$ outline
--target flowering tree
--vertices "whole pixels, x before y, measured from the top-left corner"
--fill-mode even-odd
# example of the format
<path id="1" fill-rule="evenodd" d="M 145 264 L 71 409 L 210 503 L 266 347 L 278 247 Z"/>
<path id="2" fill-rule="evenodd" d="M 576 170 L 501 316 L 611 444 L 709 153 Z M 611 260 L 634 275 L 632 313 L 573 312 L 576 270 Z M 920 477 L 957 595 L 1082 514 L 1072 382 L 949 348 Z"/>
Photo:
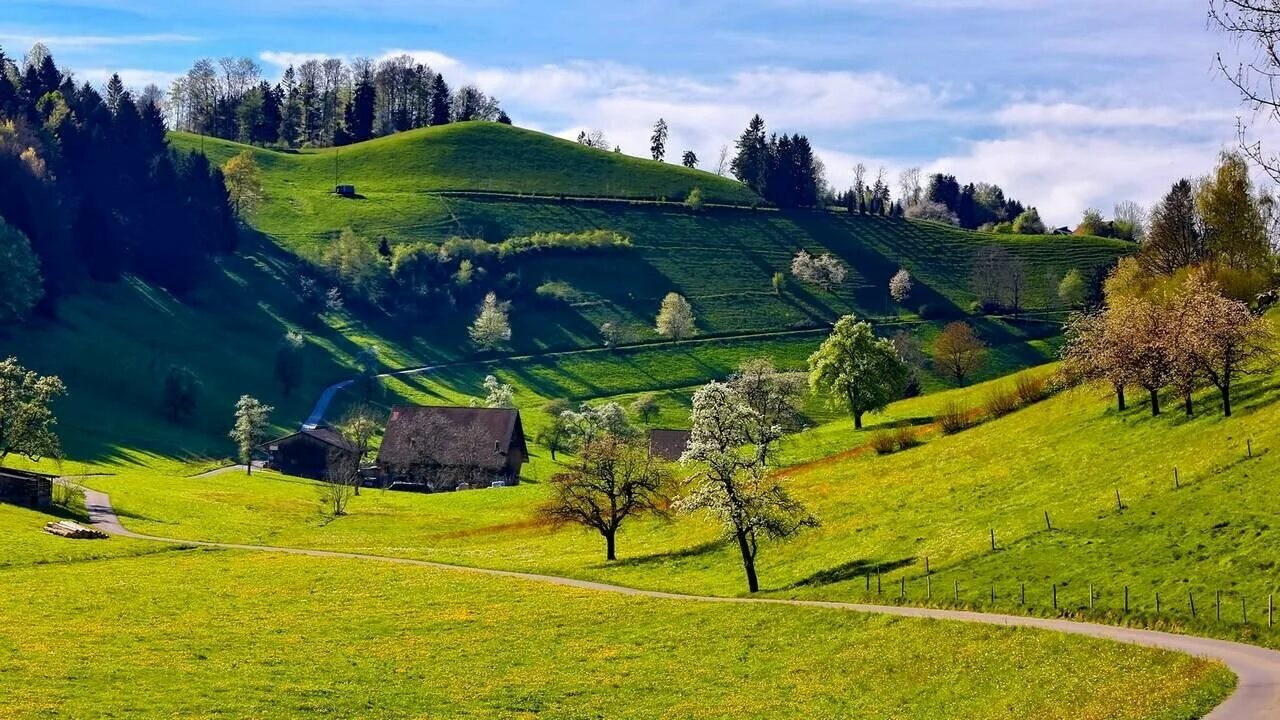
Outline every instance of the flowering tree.
<path id="1" fill-rule="evenodd" d="M 1216 286 L 1199 273 L 1193 273 L 1185 283 L 1182 299 L 1185 309 L 1182 317 L 1187 326 L 1184 337 L 1190 344 L 1190 356 L 1193 363 L 1219 392 L 1224 416 L 1231 416 L 1231 385 L 1237 376 L 1275 367 L 1274 336 L 1264 321 L 1251 314 L 1246 304 L 1221 296 Z"/>
<path id="2" fill-rule="evenodd" d="M 240 460 L 245 464 L 246 474 L 251 474 L 253 449 L 266 440 L 266 434 L 269 428 L 269 416 L 273 408 L 248 395 L 242 395 L 236 405 L 234 424 L 229 436 L 236 442 Z"/>
<path id="3" fill-rule="evenodd" d="M 843 263 L 830 253 L 815 257 L 802 249 L 793 259 L 791 269 L 792 275 L 803 282 L 817 285 L 829 291 L 835 286 L 843 283 L 847 275 L 847 271 Z"/>
<path id="4" fill-rule="evenodd" d="M 659 313 L 656 319 L 656 330 L 659 335 L 674 340 L 679 340 L 692 336 L 696 331 L 695 320 L 692 306 L 684 297 L 673 292 L 667 294 L 662 301 Z"/>
<path id="5" fill-rule="evenodd" d="M 681 461 L 696 464 L 691 491 L 674 505 L 684 512 L 703 512 L 721 524 L 727 536 L 735 541 L 739 549 L 750 593 L 759 590 L 755 563 L 761 539 L 785 539 L 808 527 L 817 527 L 818 521 L 767 472 L 769 450 L 783 432 L 780 425 L 770 425 L 733 384 L 713 382 L 697 390 L 693 398 L 691 438 Z"/>
<path id="6" fill-rule="evenodd" d="M 511 385 L 502 383 L 493 375 L 487 375 L 483 382 L 483 387 L 486 394 L 484 400 L 473 399 L 471 403 L 472 407 L 499 408 L 514 408 L 514 389 Z"/>
<path id="7" fill-rule="evenodd" d="M 909 297 L 913 288 L 913 282 L 911 276 L 907 270 L 900 268 L 890 280 L 889 285 L 889 292 L 894 301 L 901 303 L 905 302 Z"/>
<path id="8" fill-rule="evenodd" d="M 509 303 L 499 301 L 495 293 L 489 292 L 484 298 L 480 310 L 469 331 L 472 341 L 481 347 L 487 349 L 494 349 L 511 340 L 512 334 L 509 318 Z"/>

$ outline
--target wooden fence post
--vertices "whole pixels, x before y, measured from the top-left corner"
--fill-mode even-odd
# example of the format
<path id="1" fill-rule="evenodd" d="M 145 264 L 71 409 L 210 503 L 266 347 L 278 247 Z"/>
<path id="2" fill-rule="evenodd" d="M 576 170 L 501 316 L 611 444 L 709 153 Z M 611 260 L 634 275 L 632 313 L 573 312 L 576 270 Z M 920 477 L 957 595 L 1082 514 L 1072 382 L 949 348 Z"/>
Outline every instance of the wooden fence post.
<path id="1" fill-rule="evenodd" d="M 1127 614 L 1129 611 L 1130 604 L 1129 603 L 1129 589 L 1126 584 L 1124 587 L 1124 612 Z"/>
<path id="2" fill-rule="evenodd" d="M 1115 494 L 1117 506 L 1117 511 L 1122 511 L 1124 508 L 1118 488 L 1117 486 L 1115 489 Z"/>
<path id="3" fill-rule="evenodd" d="M 1219 589 L 1216 593 L 1216 619 L 1221 622 L 1221 597 L 1222 593 Z"/>
<path id="4" fill-rule="evenodd" d="M 1020 583 L 1020 605 L 1024 605 L 1024 607 L 1026 603 L 1025 598 L 1025 583 Z"/>
<path id="5" fill-rule="evenodd" d="M 990 538 L 991 550 L 994 551 L 996 550 L 996 542 L 995 535 L 993 527 L 990 531 Z"/>
<path id="6" fill-rule="evenodd" d="M 958 593 L 958 580 L 953 580 L 953 585 L 954 601 L 958 604 L 959 600 Z"/>
<path id="7" fill-rule="evenodd" d="M 931 602 L 931 576 L 926 574 L 926 600 Z"/>
<path id="8" fill-rule="evenodd" d="M 1176 466 L 1173 469 L 1174 477 L 1174 481 L 1175 489 L 1179 489 L 1180 487 L 1178 470 Z"/>
<path id="9" fill-rule="evenodd" d="M 1088 587 L 1089 595 L 1089 609 L 1092 610 L 1094 609 L 1094 588 L 1091 582 Z"/>
<path id="10" fill-rule="evenodd" d="M 877 582 L 877 595 L 882 597 L 882 590 L 881 573 L 879 568 L 877 568 L 876 576 Z"/>
<path id="11" fill-rule="evenodd" d="M 1196 619 L 1196 610 L 1195 608 L 1194 597 L 1192 592 L 1189 588 L 1188 592 L 1188 596 L 1191 615 L 1192 619 Z"/>
<path id="12" fill-rule="evenodd" d="M 1242 624 L 1247 624 L 1247 617 L 1246 598 L 1242 594 L 1241 598 L 1242 618 Z"/>
<path id="13" fill-rule="evenodd" d="M 1252 457 L 1252 453 L 1251 438 L 1247 440 L 1247 453 L 1249 458 L 1251 459 Z"/>
<path id="14" fill-rule="evenodd" d="M 1046 509 L 1044 514 L 1047 530 L 1051 532 L 1053 528 L 1051 524 L 1049 515 Z"/>
<path id="15" fill-rule="evenodd" d="M 994 604 L 996 600 L 996 596 L 994 583 L 992 583 L 990 587 L 990 599 L 992 604 Z"/>
<path id="16" fill-rule="evenodd" d="M 1273 612 L 1274 608 L 1273 599 L 1273 594 L 1268 594 L 1268 609 L 1267 613 L 1268 617 L 1268 626 L 1269 628 L 1273 626 Z"/>
<path id="17" fill-rule="evenodd" d="M 905 600 L 905 576 L 900 579 L 900 600 Z"/>
<path id="18" fill-rule="evenodd" d="M 1160 600 L 1160 596 L 1159 591 L 1155 592 L 1156 610 L 1157 615 L 1159 615 L 1161 607 Z"/>
<path id="19" fill-rule="evenodd" d="M 930 567 L 929 560 L 928 556 L 924 556 L 924 563 L 925 569 L 927 576 L 930 572 Z"/>
<path id="20" fill-rule="evenodd" d="M 866 586 L 866 592 L 869 593 L 870 589 L 870 573 L 869 571 L 865 574 Z"/>
<path id="21" fill-rule="evenodd" d="M 1052 597 L 1053 609 L 1056 611 L 1058 608 L 1057 596 L 1056 587 L 1056 583 L 1051 585 L 1052 593 Z"/>

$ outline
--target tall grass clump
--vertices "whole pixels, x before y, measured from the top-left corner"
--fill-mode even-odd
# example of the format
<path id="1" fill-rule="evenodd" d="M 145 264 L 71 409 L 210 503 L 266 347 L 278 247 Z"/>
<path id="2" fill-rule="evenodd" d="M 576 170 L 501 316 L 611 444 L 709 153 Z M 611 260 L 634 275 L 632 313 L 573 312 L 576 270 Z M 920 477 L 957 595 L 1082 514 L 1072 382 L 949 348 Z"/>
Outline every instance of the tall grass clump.
<path id="1" fill-rule="evenodd" d="M 894 432 L 894 438 L 896 446 L 900 450 L 907 450 L 920 444 L 919 436 L 916 428 L 909 425 L 904 425 L 897 428 Z"/>
<path id="2" fill-rule="evenodd" d="M 955 434 L 971 427 L 970 410 L 953 400 L 946 403 L 941 409 L 936 418 L 944 434 Z"/>
<path id="3" fill-rule="evenodd" d="M 987 396 L 984 402 L 984 409 L 989 418 L 998 418 L 1018 410 L 1022 405 L 1018 391 L 1013 388 L 993 389 Z"/>
<path id="4" fill-rule="evenodd" d="M 1028 405 L 1038 402 L 1048 396 L 1048 383 L 1044 377 L 1027 373 L 1022 373 L 1015 378 L 1015 391 L 1022 405 Z"/>
<path id="5" fill-rule="evenodd" d="M 893 432 L 885 429 L 875 431 L 871 436 L 870 445 L 877 454 L 883 455 L 893 453 L 896 447 L 896 440 Z"/>

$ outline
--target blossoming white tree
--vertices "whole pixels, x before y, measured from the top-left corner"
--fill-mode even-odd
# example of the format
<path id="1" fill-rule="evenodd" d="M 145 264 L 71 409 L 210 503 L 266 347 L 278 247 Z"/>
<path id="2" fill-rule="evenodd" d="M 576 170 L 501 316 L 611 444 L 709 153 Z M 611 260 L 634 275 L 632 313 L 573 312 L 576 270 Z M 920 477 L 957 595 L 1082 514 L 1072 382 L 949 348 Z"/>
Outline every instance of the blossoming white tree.
<path id="1" fill-rule="evenodd" d="M 687 512 L 702 511 L 721 524 L 727 536 L 734 540 L 739 548 L 749 590 L 755 593 L 759 588 L 755 563 L 761 539 L 784 539 L 819 523 L 800 502 L 791 497 L 768 471 L 768 458 L 773 445 L 783 435 L 782 427 L 767 420 L 733 383 L 712 382 L 698 390 L 693 397 L 691 438 L 681 461 L 696 464 L 691 491 L 674 505 L 677 509 Z"/>
<path id="2" fill-rule="evenodd" d="M 659 313 L 656 319 L 656 330 L 659 335 L 674 340 L 679 340 L 692 336 L 696 331 L 694 313 L 691 305 L 684 297 L 673 292 L 667 294 L 662 301 Z"/>
<path id="3" fill-rule="evenodd" d="M 894 301 L 901 303 L 905 302 L 909 297 L 913 288 L 913 281 L 911 276 L 906 269 L 899 269 L 890 280 L 889 285 L 890 294 Z"/>
<path id="4" fill-rule="evenodd" d="M 802 250 L 792 259 L 791 272 L 795 277 L 803 282 L 817 285 L 829 291 L 835 286 L 843 283 L 847 275 L 847 271 L 843 263 L 837 258 L 829 253 L 818 256 L 812 256 L 806 251 Z"/>
<path id="5" fill-rule="evenodd" d="M 485 349 L 493 349 L 510 340 L 512 335 L 511 327 L 509 319 L 509 303 L 500 302 L 495 293 L 489 292 L 485 297 L 478 314 L 469 331 L 470 336 L 473 342 Z"/>

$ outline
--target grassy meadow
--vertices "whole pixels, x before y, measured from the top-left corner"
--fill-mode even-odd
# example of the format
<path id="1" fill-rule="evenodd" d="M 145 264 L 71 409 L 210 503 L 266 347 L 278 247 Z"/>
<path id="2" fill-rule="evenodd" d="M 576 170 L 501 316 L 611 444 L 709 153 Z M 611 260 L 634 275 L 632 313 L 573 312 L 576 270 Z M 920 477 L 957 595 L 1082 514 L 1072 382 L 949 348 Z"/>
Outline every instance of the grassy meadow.
<path id="1" fill-rule="evenodd" d="M 161 557 L 122 558 L 78 565 L 0 569 L 0 649 L 10 658 L 0 676 L 6 717 L 217 717 L 377 716 L 382 718 L 781 717 L 951 717 L 1175 720 L 1203 715 L 1229 692 L 1235 680 L 1224 667 L 1184 655 L 1052 633 L 776 606 L 754 607 L 635 598 L 455 572 L 366 562 L 213 551 L 188 551 Z"/>
<path id="2" fill-rule="evenodd" d="M 1280 637 L 1265 629 L 1265 598 L 1277 589 L 1274 568 L 1280 556 L 1268 539 L 1278 505 L 1264 479 L 1275 476 L 1280 439 L 1273 419 L 1280 378 L 1258 375 L 1240 386 L 1235 417 L 1219 418 L 1212 394 L 1202 394 L 1193 420 L 1172 411 L 1153 419 L 1141 405 L 1119 413 L 1097 388 L 1077 388 L 952 436 L 942 436 L 931 423 L 942 404 L 956 398 L 977 409 L 992 391 L 1012 386 L 1006 379 L 896 403 L 876 422 L 915 424 L 922 431 L 922 446 L 883 457 L 865 446 L 876 426 L 857 434 L 846 419 L 825 423 L 789 439 L 783 448 L 787 486 L 822 520 L 822 527 L 763 550 L 759 563 L 765 592 L 782 597 L 895 601 L 902 581 L 909 601 L 1053 614 L 1081 614 L 1100 619 L 1194 628 L 1276 644 Z M 168 536 L 348 550 L 576 576 L 653 589 L 736 595 L 744 590 L 736 555 L 713 526 L 695 516 L 629 523 L 619 535 L 619 562 L 604 563 L 600 538 L 585 531 L 549 527 L 535 514 L 546 487 L 535 480 L 512 489 L 429 496 L 367 491 L 352 503 L 350 516 L 328 522 L 319 516 L 314 484 L 267 474 L 179 480 L 167 473 L 140 469 L 90 483 L 111 493 L 135 530 Z M 1226 594 L 1223 624 L 1207 614 L 1217 590 Z M 1130 614 L 1120 613 L 1124 585 L 1131 588 Z M 1201 605 L 1196 619 L 1190 618 L 1188 591 Z M 1087 585 L 1094 584 L 1095 608 L 1089 612 Z M 1251 622 L 1239 623 L 1242 596 Z M 925 557 L 930 563 L 929 599 L 924 578 Z M 1059 608 L 1052 609 L 1052 586 L 1057 585 Z M 1164 597 L 1160 613 L 1155 614 L 1155 592 Z M 1179 488 L 1172 487 L 1174 466 L 1179 468 Z M 877 570 L 884 594 L 874 591 Z"/>

